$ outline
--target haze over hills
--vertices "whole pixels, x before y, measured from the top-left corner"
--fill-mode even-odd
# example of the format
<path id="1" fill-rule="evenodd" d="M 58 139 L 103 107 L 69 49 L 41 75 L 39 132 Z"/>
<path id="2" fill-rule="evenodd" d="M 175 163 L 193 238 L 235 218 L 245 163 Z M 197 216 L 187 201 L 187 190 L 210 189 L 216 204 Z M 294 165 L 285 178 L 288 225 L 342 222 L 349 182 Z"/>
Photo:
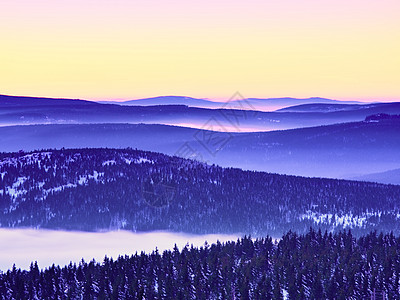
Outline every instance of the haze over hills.
<path id="1" fill-rule="evenodd" d="M 123 148 L 128 147 L 137 148 L 206 161 L 228 167 L 236 167 L 278 173 L 317 177 L 348 178 L 400 168 L 400 119 L 383 119 L 380 120 L 357 122 L 281 131 L 254 133 L 240 133 L 218 132 L 173 126 L 140 124 L 95 124 L 12 126 L 0 128 L 0 151 L 14 151 L 23 150 L 27 151 L 46 148 L 59 148 L 104 147 Z"/>
<path id="2" fill-rule="evenodd" d="M 305 104 L 290 106 L 278 110 L 276 111 L 283 112 L 323 112 L 327 113 L 331 112 L 346 111 L 362 110 L 385 109 L 392 106 L 392 105 L 396 106 L 397 101 L 393 103 L 382 103 L 360 104 L 352 104 L 334 103 L 336 104 L 328 103 L 330 104 L 324 103 L 317 103 Z"/>
<path id="3" fill-rule="evenodd" d="M 379 173 L 377 173 L 369 174 L 352 178 L 350 179 L 355 180 L 364 181 L 381 183 L 388 184 L 395 184 L 400 185 L 400 169 L 394 169 L 396 170 L 391 170 Z"/>
<path id="4" fill-rule="evenodd" d="M 155 153 L 129 149 L 64 149 L 39 151 L 31 153 L 0 153 L 0 227 L 28 226 L 38 228 L 85 230 L 99 230 L 122 229 L 137 231 L 162 230 L 190 233 L 217 233 L 230 234 L 239 232 L 258 236 L 268 234 L 278 236 L 289 230 L 305 232 L 312 226 L 333 231 L 349 227 L 359 234 L 373 229 L 400 232 L 399 218 L 400 214 L 400 186 L 327 179 L 313 179 L 218 167 L 195 161 Z"/>
<path id="5" fill-rule="evenodd" d="M 314 103 L 340 104 L 363 104 L 363 102 L 353 101 L 335 100 L 324 98 L 319 97 L 303 98 L 299 98 L 285 97 L 283 98 L 252 98 L 244 99 L 245 103 L 249 103 L 258 110 L 265 111 L 277 110 L 286 107 Z"/>
<path id="6" fill-rule="evenodd" d="M 76 124 L 69 126 L 30 126 L 1 128 L 1 151 L 33 150 L 42 148 L 79 147 L 136 147 L 147 150 L 158 151 L 172 155 L 183 151 L 192 158 L 228 166 L 294 175 L 351 178 L 400 168 L 398 152 L 399 127 L 397 119 L 384 119 L 389 114 L 400 113 L 400 103 L 345 104 L 322 98 L 311 98 L 307 100 L 326 102 L 287 107 L 274 112 L 266 112 L 230 109 L 212 109 L 192 107 L 184 105 L 130 106 L 103 104 L 80 100 L 0 96 L 0 125 L 61 124 Z M 170 96 L 139 100 L 143 103 L 159 104 L 165 101 L 172 103 L 195 102 L 203 104 L 209 100 Z M 286 98 L 277 99 L 249 99 L 253 101 L 287 104 L 295 102 L 300 99 Z M 149 124 L 177 125 L 181 127 L 156 125 Z M 273 132 L 274 130 L 297 129 L 293 130 Z M 201 128 L 199 130 L 184 127 Z M 397 183 L 393 180 L 384 182 Z M 324 127 L 314 126 L 329 125 Z"/>
<path id="7" fill-rule="evenodd" d="M 305 98 L 303 99 L 287 97 L 279 98 L 242 98 L 238 93 L 231 100 L 223 101 L 212 101 L 207 99 L 203 99 L 180 96 L 162 96 L 142 99 L 123 101 L 99 101 L 99 103 L 126 105 L 134 105 L 132 106 L 141 105 L 145 106 L 160 105 L 186 105 L 191 107 L 208 108 L 222 108 L 267 111 L 271 111 L 290 106 L 313 103 L 322 103 L 337 104 L 341 103 L 352 104 L 362 104 L 362 102 L 354 101 L 341 101 L 317 97 Z"/>
<path id="8" fill-rule="evenodd" d="M 180 105 L 136 106 L 127 106 L 102 104 L 86 101 L 46 99 L 32 98 L 31 103 L 27 97 L 20 97 L 0 96 L 0 124 L 5 125 L 48 124 L 125 123 L 140 123 L 174 125 L 206 129 L 217 131 L 247 132 L 279 130 L 333 124 L 337 123 L 364 120 L 366 116 L 378 113 L 400 113 L 400 103 L 365 105 L 349 105 L 348 109 L 344 109 L 327 112 L 310 110 L 305 112 L 291 111 L 267 112 L 252 111 L 233 109 L 211 109 L 191 107 Z M 337 104 L 328 104 L 334 106 Z"/>
<path id="9" fill-rule="evenodd" d="M 203 99 L 181 96 L 160 96 L 158 97 L 154 97 L 134 100 L 122 101 L 98 101 L 98 103 L 105 104 L 112 104 L 132 106 L 145 106 L 166 105 L 184 105 L 192 107 L 207 108 L 221 108 L 224 103 L 216 101 L 212 101 L 207 99 Z"/>

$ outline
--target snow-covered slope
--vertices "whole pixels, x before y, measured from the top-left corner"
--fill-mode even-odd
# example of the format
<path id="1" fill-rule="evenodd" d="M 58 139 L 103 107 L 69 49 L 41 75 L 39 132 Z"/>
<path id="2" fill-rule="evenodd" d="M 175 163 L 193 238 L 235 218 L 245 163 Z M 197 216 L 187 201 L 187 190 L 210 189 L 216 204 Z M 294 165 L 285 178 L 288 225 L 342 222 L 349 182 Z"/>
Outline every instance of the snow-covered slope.
<path id="1" fill-rule="evenodd" d="M 332 230 L 348 228 L 359 231 L 374 229 L 400 231 L 398 223 L 400 216 L 400 187 L 376 184 L 326 179 L 316 179 L 246 171 L 207 165 L 203 163 L 151 152 L 128 149 L 64 149 L 22 153 L 0 153 L 0 226 L 5 227 L 27 226 L 51 228 L 95 230 L 126 229 L 136 231 L 159 230 L 194 233 L 249 233 L 254 235 L 271 234 L 280 234 L 288 230 L 305 231 L 311 226 Z"/>

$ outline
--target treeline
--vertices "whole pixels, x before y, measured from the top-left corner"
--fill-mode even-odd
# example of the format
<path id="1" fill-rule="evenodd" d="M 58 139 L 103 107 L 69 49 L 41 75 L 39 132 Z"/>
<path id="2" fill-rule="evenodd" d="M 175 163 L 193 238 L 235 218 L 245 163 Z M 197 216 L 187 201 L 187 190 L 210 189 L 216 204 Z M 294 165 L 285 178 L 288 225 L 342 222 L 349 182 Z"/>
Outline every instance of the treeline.
<path id="1" fill-rule="evenodd" d="M 29 270 L 12 269 L 0 274 L 0 299 L 192 299 L 282 299 L 286 297 L 290 299 L 372 299 L 400 299 L 400 238 L 390 234 L 383 235 L 373 232 L 356 239 L 350 231 L 342 231 L 335 234 L 311 230 L 303 236 L 292 232 L 285 234 L 279 242 L 275 242 L 269 237 L 254 240 L 247 236 L 235 242 L 219 243 L 196 248 L 187 246 L 180 250 L 176 248 L 160 253 L 156 250 L 149 254 L 144 253 L 121 257 L 115 260 L 106 257 L 102 263 L 93 261 L 70 265 L 63 267 L 54 265 L 41 271 L 36 263 L 32 263 Z"/>
<path id="2" fill-rule="evenodd" d="M 162 154 L 130 149 L 90 149 L 68 150 L 64 149 L 29 153 L 0 153 L 0 227 L 21 226 L 81 230 L 122 229 L 137 231 L 164 230 L 193 233 L 244 233 L 261 236 L 267 233 L 279 236 L 292 229 L 305 233 L 311 225 L 328 231 L 352 227 L 354 232 L 361 233 L 376 230 L 400 232 L 398 217 L 400 213 L 400 186 L 340 180 L 297 177 L 219 167 L 181 158 L 168 156 Z M 313 214 L 333 217 L 318 220 Z"/>

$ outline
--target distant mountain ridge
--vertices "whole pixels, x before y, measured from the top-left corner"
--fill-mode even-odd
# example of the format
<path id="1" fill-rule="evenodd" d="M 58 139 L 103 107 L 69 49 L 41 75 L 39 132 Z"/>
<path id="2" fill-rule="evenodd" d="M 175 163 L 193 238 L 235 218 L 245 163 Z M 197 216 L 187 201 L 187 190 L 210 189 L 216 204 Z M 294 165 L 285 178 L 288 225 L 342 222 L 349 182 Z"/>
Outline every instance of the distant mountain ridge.
<path id="1" fill-rule="evenodd" d="M 78 105 L 87 105 L 94 106 L 98 104 L 96 102 L 90 101 L 77 99 L 55 98 L 38 97 L 22 96 L 18 96 L 0 95 L 0 108 L 11 107 L 20 107 L 25 106 L 29 107 L 34 106 L 55 106 Z"/>
<path id="2" fill-rule="evenodd" d="M 98 101 L 98 103 L 105 104 L 131 105 L 134 106 L 144 106 L 165 105 L 183 105 L 196 107 L 211 108 L 220 108 L 224 104 L 221 102 L 213 101 L 205 99 L 197 98 L 182 96 L 158 96 L 160 97 L 155 97 L 139 99 L 135 100 L 119 101 Z"/>
<path id="3" fill-rule="evenodd" d="M 382 109 L 386 111 L 390 112 L 390 108 L 396 108 L 399 102 L 392 102 L 388 103 L 373 103 L 361 104 L 363 103 L 355 104 L 351 104 L 321 103 L 317 103 L 305 104 L 287 107 L 277 110 L 277 112 L 287 112 L 300 113 L 298 112 L 307 113 L 313 112 L 318 113 L 328 113 L 350 111 L 367 111 L 371 112 L 375 110 L 380 110 Z"/>
<path id="4" fill-rule="evenodd" d="M 324 103 L 337 104 L 341 103 L 352 104 L 362 104 L 362 102 L 352 101 L 343 101 L 317 97 L 305 98 L 293 98 L 289 97 L 275 98 L 242 98 L 238 97 L 225 101 L 213 101 L 206 99 L 178 96 L 161 96 L 157 97 L 140 99 L 116 102 L 118 101 L 101 101 L 98 103 L 103 103 L 123 105 L 142 105 L 146 106 L 157 105 L 175 105 L 184 104 L 193 107 L 218 109 L 216 108 L 242 109 L 247 110 L 272 111 L 285 107 L 303 104 L 314 103 Z"/>
<path id="5" fill-rule="evenodd" d="M 374 182 L 386 184 L 395 184 L 400 185 L 400 169 L 394 169 L 396 170 L 391 170 L 383 172 L 377 173 L 369 174 L 362 176 L 350 178 L 348 179 L 363 181 Z"/>
<path id="6" fill-rule="evenodd" d="M 251 133 L 240 133 L 218 132 L 181 127 L 150 124 L 85 124 L 18 126 L 0 127 L 0 151 L 16 151 L 21 150 L 29 151 L 45 148 L 77 148 L 88 147 L 137 148 L 215 163 L 229 168 L 229 166 L 276 173 L 318 177 L 350 178 L 400 168 L 400 119 L 387 119 L 374 122 L 364 121 L 282 131 Z"/>
<path id="7" fill-rule="evenodd" d="M 58 124 L 118 123 L 140 123 L 174 125 L 206 129 L 211 129 L 217 131 L 248 132 L 279 130 L 289 129 L 364 120 L 367 116 L 380 113 L 400 113 L 400 103 L 350 106 L 350 109 L 325 113 L 312 111 L 302 112 L 281 111 L 275 112 L 266 112 L 245 110 L 251 106 L 242 106 L 243 110 L 233 108 L 229 105 L 216 109 L 201 108 L 184 105 L 127 106 L 95 103 L 81 100 L 62 100 L 35 98 L 0 96 L 0 125 Z"/>

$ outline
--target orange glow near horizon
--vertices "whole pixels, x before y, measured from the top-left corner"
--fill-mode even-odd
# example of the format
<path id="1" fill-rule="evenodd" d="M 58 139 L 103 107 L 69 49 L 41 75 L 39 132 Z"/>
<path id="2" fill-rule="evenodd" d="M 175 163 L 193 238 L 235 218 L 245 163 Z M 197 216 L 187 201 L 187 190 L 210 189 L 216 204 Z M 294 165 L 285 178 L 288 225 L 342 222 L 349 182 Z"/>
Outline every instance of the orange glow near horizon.
<path id="1" fill-rule="evenodd" d="M 3 0 L 0 4 L 0 94 L 100 100 L 127 100 L 165 95 L 179 95 L 216 100 L 226 100 L 237 90 L 247 97 L 265 98 L 282 97 L 321 97 L 343 100 L 382 101 L 400 101 L 400 1 L 396 0 L 278 1 L 192 1 L 174 0 L 170 1 L 86 0 L 33 1 L 27 0 Z"/>

